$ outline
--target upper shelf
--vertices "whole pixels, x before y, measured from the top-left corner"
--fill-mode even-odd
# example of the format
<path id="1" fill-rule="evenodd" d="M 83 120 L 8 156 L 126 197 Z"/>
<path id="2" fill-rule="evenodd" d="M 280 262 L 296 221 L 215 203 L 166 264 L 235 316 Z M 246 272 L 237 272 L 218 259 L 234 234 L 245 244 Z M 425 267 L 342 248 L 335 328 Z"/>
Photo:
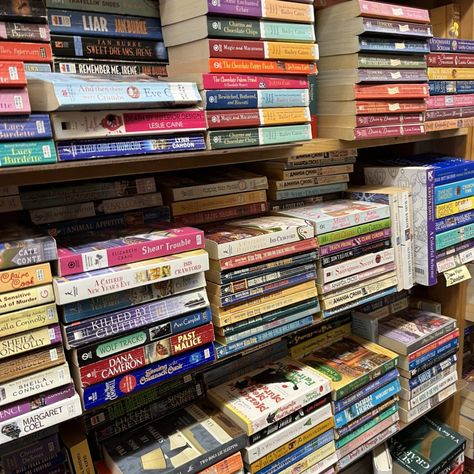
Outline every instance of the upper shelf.
<path id="1" fill-rule="evenodd" d="M 121 176 L 200 168 L 221 165 L 236 164 L 285 158 L 291 155 L 327 152 L 353 148 L 365 148 L 417 142 L 468 135 L 468 128 L 459 129 L 440 132 L 434 132 L 418 136 L 407 136 L 392 138 L 371 140 L 345 141 L 333 139 L 317 139 L 303 143 L 196 152 L 173 153 L 142 156 L 136 156 L 80 161 L 63 162 L 54 164 L 6 168 L 0 169 L 0 185 L 20 185 L 39 184 Z"/>

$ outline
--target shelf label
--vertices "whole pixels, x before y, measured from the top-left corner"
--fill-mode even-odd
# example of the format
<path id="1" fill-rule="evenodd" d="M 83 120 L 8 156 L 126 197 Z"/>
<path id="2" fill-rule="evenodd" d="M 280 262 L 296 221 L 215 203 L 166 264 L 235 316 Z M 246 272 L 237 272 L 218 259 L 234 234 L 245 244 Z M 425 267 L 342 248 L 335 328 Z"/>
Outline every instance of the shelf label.
<path id="1" fill-rule="evenodd" d="M 457 268 L 443 272 L 446 279 L 446 285 L 447 287 L 455 285 L 467 280 L 471 278 L 471 275 L 466 265 L 463 265 Z"/>

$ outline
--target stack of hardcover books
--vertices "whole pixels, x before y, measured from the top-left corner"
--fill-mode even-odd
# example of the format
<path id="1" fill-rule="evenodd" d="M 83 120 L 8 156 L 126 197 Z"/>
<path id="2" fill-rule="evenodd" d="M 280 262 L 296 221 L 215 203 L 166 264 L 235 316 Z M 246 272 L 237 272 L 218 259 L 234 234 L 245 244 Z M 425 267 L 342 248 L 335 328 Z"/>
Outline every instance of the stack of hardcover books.
<path id="1" fill-rule="evenodd" d="M 209 149 L 218 149 L 292 142 L 311 139 L 308 81 L 307 75 L 317 73 L 315 62 L 318 58 L 318 49 L 315 41 L 313 5 L 308 2 L 303 3 L 275 0 L 264 2 L 255 0 L 241 3 L 233 1 L 192 0 L 180 1 L 166 0 L 160 2 L 164 41 L 169 53 L 169 75 L 180 79 L 196 81 L 201 90 L 209 130 L 207 140 Z"/>
<path id="2" fill-rule="evenodd" d="M 400 474 L 413 473 L 426 474 L 434 472 L 448 472 L 452 474 L 461 474 L 464 470 L 464 455 L 465 439 L 449 426 L 431 417 L 425 416 L 404 430 L 390 441 L 390 450 L 393 461 L 393 474 Z"/>
<path id="3" fill-rule="evenodd" d="M 471 355 L 464 359 L 462 378 L 464 386 L 462 387 L 461 396 L 461 404 L 459 422 L 459 431 L 466 439 L 466 448 L 465 453 L 468 458 L 474 459 L 474 357 Z"/>
<path id="4" fill-rule="evenodd" d="M 0 29 L 0 161 L 1 167 L 29 165 L 56 162 L 56 157 L 49 117 L 43 114 L 31 114 L 31 108 L 27 88 L 26 70 L 43 70 L 50 71 L 51 49 L 49 42 L 49 31 L 46 21 L 46 10 L 40 1 L 32 1 L 24 7 L 15 8 L 13 3 L 5 2 L 0 5 L 0 14 L 1 18 Z M 18 210 L 17 203 L 10 210 Z M 13 197 L 9 202 L 14 203 Z"/>
<path id="5" fill-rule="evenodd" d="M 456 392 L 456 383 L 458 379 L 456 363 L 456 354 L 459 348 L 459 331 L 456 327 L 456 320 L 442 315 L 414 309 L 407 309 L 378 320 L 378 343 L 399 354 L 398 366 L 402 388 L 400 395 L 400 419 L 408 424 Z"/>
<path id="6" fill-rule="evenodd" d="M 105 76 L 65 75 L 57 73 L 29 73 L 28 78 L 28 90 L 32 111 L 54 112 L 51 116 L 52 125 L 57 145 L 58 161 L 85 160 L 91 159 L 202 150 L 206 148 L 203 134 L 194 132 L 206 130 L 204 112 L 196 108 L 178 109 L 161 109 L 155 107 L 170 107 L 195 105 L 202 100 L 194 83 L 174 83 L 161 81 L 147 76 L 134 77 L 130 79 L 126 76 Z"/>
<path id="7" fill-rule="evenodd" d="M 352 149 L 343 151 L 300 155 L 293 155 L 281 160 L 264 162 L 252 165 L 252 169 L 266 175 L 269 180 L 269 188 L 268 193 L 270 209 L 274 211 L 289 209 L 324 201 L 337 199 L 342 197 L 342 191 L 346 191 L 349 175 L 353 170 L 358 150 Z"/>
<path id="8" fill-rule="evenodd" d="M 471 261 L 474 257 L 472 250 L 474 243 L 474 199 L 473 195 L 474 163 L 463 159 L 434 154 L 428 154 L 392 159 L 383 159 L 375 161 L 364 169 L 366 182 L 371 185 L 384 186 L 400 186 L 411 189 L 412 194 L 414 225 L 414 245 L 417 250 L 414 254 L 415 282 L 424 285 L 434 285 L 437 280 L 437 273 L 453 269 Z"/>
<path id="9" fill-rule="evenodd" d="M 178 173 L 167 173 L 158 175 L 157 179 L 164 197 L 165 203 L 170 207 L 174 223 L 181 225 L 197 225 L 262 214 L 266 213 L 268 208 L 266 191 L 268 187 L 267 177 L 237 168 L 213 168 L 215 169 Z"/>
<path id="10" fill-rule="evenodd" d="M 158 2 L 143 0 L 122 0 L 112 3 L 103 1 L 95 2 L 65 0 L 48 0 L 48 21 L 51 32 L 51 43 L 54 56 L 54 70 L 61 73 L 72 74 L 107 75 L 131 75 L 146 74 L 152 76 L 166 76 L 167 53 L 163 41 L 159 15 Z"/>
<path id="11" fill-rule="evenodd" d="M 424 134 L 423 113 L 426 108 L 424 101 L 428 94 L 425 54 L 429 52 L 428 40 L 432 35 L 428 10 L 365 0 L 351 0 L 318 11 L 316 28 L 321 57 L 320 66 L 322 73 L 318 76 L 317 95 L 318 136 L 348 140 Z"/>
<path id="12" fill-rule="evenodd" d="M 396 368 L 398 356 L 394 352 L 354 336 L 349 336 L 314 351 L 299 360 L 332 381 L 332 407 L 334 415 L 337 463 L 336 469 L 341 470 L 370 451 L 397 432 L 398 428 L 398 413 L 397 394 L 401 391 Z"/>
<path id="13" fill-rule="evenodd" d="M 426 99 L 427 109 L 425 116 L 427 131 L 431 131 L 474 126 L 474 40 L 431 38 L 430 43 L 431 52 L 427 57 L 430 97 Z"/>
<path id="14" fill-rule="evenodd" d="M 210 260 L 210 270 L 206 273 L 207 287 L 216 334 L 216 351 L 218 359 L 233 355 L 253 346 L 278 338 L 313 323 L 313 316 L 319 312 L 316 285 L 316 273 L 314 264 L 316 244 L 312 225 L 304 220 L 277 216 L 266 216 L 234 221 L 220 225 L 211 225 L 205 228 L 206 236 L 206 247 Z"/>
<path id="15" fill-rule="evenodd" d="M 276 215 L 283 215 L 306 220 L 313 224 L 318 248 L 318 259 L 316 263 L 318 291 L 322 318 L 328 318 L 345 312 L 355 307 L 369 302 L 397 291 L 398 280 L 394 262 L 394 250 L 391 242 L 390 217 L 390 207 L 384 204 L 361 201 L 335 200 L 284 211 L 278 211 Z"/>
<path id="16" fill-rule="evenodd" d="M 0 326 L 0 389 L 1 393 L 0 410 L 0 444 L 4 444 L 40 431 L 81 414 L 81 404 L 72 382 L 68 363 L 66 362 L 52 284 L 53 278 L 49 262 L 57 258 L 56 243 L 52 237 L 40 234 L 31 229 L 11 227 L 2 231 L 0 274 L 0 309 L 2 322 Z"/>
<path id="17" fill-rule="evenodd" d="M 208 390 L 207 398 L 242 428 L 248 437 L 248 445 L 243 451 L 244 463 L 246 472 L 262 474 L 276 472 L 300 472 L 308 470 L 312 472 L 323 472 L 336 462 L 333 423 L 329 394 L 331 390 L 330 381 L 306 365 L 290 358 L 284 358 L 275 362 L 262 366 L 228 382 Z"/>

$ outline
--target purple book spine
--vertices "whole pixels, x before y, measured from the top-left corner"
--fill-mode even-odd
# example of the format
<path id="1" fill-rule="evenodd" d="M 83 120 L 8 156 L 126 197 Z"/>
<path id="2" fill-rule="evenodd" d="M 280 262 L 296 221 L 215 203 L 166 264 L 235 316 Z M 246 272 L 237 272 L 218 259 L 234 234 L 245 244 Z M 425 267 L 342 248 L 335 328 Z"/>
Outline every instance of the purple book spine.
<path id="1" fill-rule="evenodd" d="M 227 15 L 261 18 L 263 12 L 261 0 L 220 0 L 217 2 L 214 0 L 208 0 L 208 10 L 210 14 Z"/>
<path id="2" fill-rule="evenodd" d="M 0 422 L 23 415 L 41 407 L 50 405 L 59 401 L 64 400 L 73 396 L 75 392 L 73 383 L 59 389 L 55 389 L 24 400 L 22 400 L 17 403 L 13 403 L 5 406 L 0 409 Z"/>
<path id="3" fill-rule="evenodd" d="M 438 261 L 442 260 L 446 258 L 457 254 L 461 252 L 469 249 L 474 248 L 474 241 L 470 240 L 469 241 L 461 243 L 451 247 L 449 247 L 441 251 L 437 252 L 436 257 Z"/>

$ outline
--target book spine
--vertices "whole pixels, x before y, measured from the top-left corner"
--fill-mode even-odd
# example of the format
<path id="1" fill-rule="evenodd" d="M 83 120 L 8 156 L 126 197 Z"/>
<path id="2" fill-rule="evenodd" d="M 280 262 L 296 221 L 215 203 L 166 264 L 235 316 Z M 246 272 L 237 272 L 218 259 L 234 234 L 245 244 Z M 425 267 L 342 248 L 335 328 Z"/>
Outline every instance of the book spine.
<path id="1" fill-rule="evenodd" d="M 4 294 L 0 294 L 0 314 L 8 313 L 12 311 L 16 311 L 27 308 L 53 302 L 54 300 L 54 295 L 52 285 L 48 284 L 43 286 L 34 287 L 23 290 L 19 290 Z"/>
<path id="2" fill-rule="evenodd" d="M 429 352 L 421 356 L 414 360 L 408 362 L 408 370 L 412 371 L 425 364 L 428 363 L 435 358 L 440 356 L 450 351 L 459 347 L 459 338 L 456 338 Z"/>
<path id="3" fill-rule="evenodd" d="M 471 117 L 467 118 L 454 119 L 425 121 L 425 128 L 427 133 L 452 129 L 463 128 L 467 127 L 468 128 L 474 125 L 474 118 Z"/>
<path id="4" fill-rule="evenodd" d="M 350 259 L 364 255 L 370 252 L 377 251 L 382 249 L 391 247 L 391 240 L 389 237 L 388 239 L 380 240 L 375 242 L 364 244 L 354 248 L 350 249 L 328 256 L 320 257 L 317 263 L 317 268 L 320 269 L 334 265 Z"/>
<path id="5" fill-rule="evenodd" d="M 54 324 L 58 322 L 58 316 L 55 304 L 45 304 L 47 305 L 37 306 L 32 308 L 11 312 L 2 317 L 0 321 L 0 338 L 21 332 L 28 331 L 44 326 Z"/>
<path id="6" fill-rule="evenodd" d="M 317 73 L 317 69 L 316 64 L 307 62 L 278 61 L 274 60 L 263 60 L 235 59 L 213 58 L 209 60 L 209 73 L 252 74 L 271 74 L 298 75 L 308 75 Z"/>
<path id="7" fill-rule="evenodd" d="M 171 235 L 164 236 L 158 240 L 151 240 L 134 243 L 127 243 L 126 239 L 118 246 L 107 248 L 107 242 L 101 251 L 93 250 L 77 249 L 73 247 L 71 249 L 59 247 L 58 252 L 58 265 L 59 269 L 58 276 L 64 276 L 70 274 L 81 273 L 102 268 L 132 263 L 147 259 L 162 257 L 170 254 L 188 251 L 198 249 L 204 247 L 204 236 L 203 232 L 192 228 L 182 228 L 176 235 L 172 235 L 173 231 L 171 229 Z M 97 265 L 94 260 L 99 252 L 103 258 L 101 263 Z"/>
<path id="8" fill-rule="evenodd" d="M 83 367 L 79 369 L 72 368 L 73 372 L 77 375 L 76 379 L 80 382 L 82 387 L 87 387 L 121 375 L 131 370 L 135 370 L 150 364 L 169 357 L 178 355 L 186 351 L 194 349 L 205 344 L 212 343 L 214 339 L 213 325 L 210 323 L 185 332 L 179 333 L 169 337 L 117 355 Z"/>
<path id="9" fill-rule="evenodd" d="M 0 143 L 0 165 L 5 167 L 44 164 L 55 163 L 57 159 L 54 143 L 52 140 L 44 140 L 40 141 L 10 142 Z"/>
<path id="10" fill-rule="evenodd" d="M 0 140 L 7 141 L 37 139 L 46 139 L 52 137 L 52 133 L 50 121 L 48 115 L 38 114 L 34 114 L 29 116 L 9 117 L 8 119 L 0 117 Z"/>
<path id="11" fill-rule="evenodd" d="M 51 115 L 56 140 L 66 140 L 81 139 L 77 144 L 82 143 L 84 138 L 106 138 L 112 136 L 120 136 L 151 135 L 178 132 L 188 132 L 205 130 L 206 126 L 203 110 L 170 110 L 148 109 L 144 111 L 110 111 L 104 112 L 100 111 L 74 112 L 57 112 Z M 100 144 L 109 143 L 101 140 Z M 183 146 L 185 141 L 181 139 Z M 166 152 L 170 149 L 165 147 Z M 166 140 L 161 143 L 166 144 Z"/>
<path id="12" fill-rule="evenodd" d="M 319 185 L 307 188 L 284 190 L 277 191 L 273 190 L 269 190 L 268 193 L 269 197 L 277 201 L 291 199 L 300 199 L 333 193 L 339 193 L 347 190 L 347 183 L 335 183 L 337 184 L 323 185 Z"/>
<path id="13" fill-rule="evenodd" d="M 31 110 L 28 94 L 26 88 L 21 88 L 17 89 L 0 89 L 0 116 L 5 115 L 30 114 Z"/>
<path id="14" fill-rule="evenodd" d="M 148 0 L 115 0 L 112 4 L 107 0 L 99 0 L 92 3 L 87 0 L 46 0 L 46 6 L 50 8 L 61 8 L 74 10 L 98 12 L 111 13 L 136 12 L 140 12 L 140 16 L 155 18 L 159 18 L 159 9 L 157 4 Z"/>
<path id="15" fill-rule="evenodd" d="M 167 61 L 167 52 L 164 43 L 144 40 L 127 40 L 109 37 L 99 38 L 80 36 L 75 36 L 59 35 L 53 34 L 51 37 L 51 46 L 54 55 L 61 57 L 109 59 L 122 59 L 126 60 L 135 59 L 142 61 Z"/>
<path id="16" fill-rule="evenodd" d="M 469 224 L 464 226 L 445 232 L 436 235 L 436 250 L 442 250 L 447 247 L 466 241 L 474 237 L 474 224 Z"/>
<path id="17" fill-rule="evenodd" d="M 432 96 L 425 99 L 426 104 L 428 109 L 437 109 L 453 107 L 470 107 L 474 106 L 474 94 L 465 94 L 463 95 L 442 95 Z"/>
<path id="18" fill-rule="evenodd" d="M 22 267 L 21 270 L 15 269 L 5 270 L 0 272 L 0 293 L 3 293 L 23 289 L 30 287 L 51 283 L 52 279 L 51 269 L 49 262 L 27 267 Z"/>
<path id="19" fill-rule="evenodd" d="M 474 200 L 471 195 L 460 199 L 459 198 L 455 201 L 451 201 L 447 203 L 436 205 L 436 219 L 447 217 L 451 215 L 472 210 L 474 207 Z M 459 184 L 459 189 L 461 193 L 461 187 Z"/>
<path id="20" fill-rule="evenodd" d="M 124 289 L 137 287 L 182 276 L 206 271 L 209 267 L 208 255 L 204 251 L 194 253 L 176 254 L 180 257 L 171 258 L 165 257 L 161 259 L 151 260 L 146 264 L 139 265 L 135 267 L 127 268 L 109 273 L 111 282 L 107 283 L 108 278 L 101 271 L 95 275 L 90 274 L 83 277 L 70 279 L 63 277 L 54 279 L 55 296 L 57 304 L 62 305 L 90 298 L 93 292 L 94 297 L 119 291 Z"/>
<path id="21" fill-rule="evenodd" d="M 243 462 L 240 453 L 234 453 L 234 454 L 207 468 L 201 474 L 232 474 L 243 470 Z"/>
<path id="22" fill-rule="evenodd" d="M 437 383 L 457 370 L 454 364 L 452 364 L 445 369 L 433 375 L 430 369 L 429 374 L 429 379 L 423 382 L 410 390 L 402 390 L 400 397 L 406 399 L 410 399 L 416 397 L 426 390 L 432 385 Z M 406 396 L 403 395 L 406 391 Z"/>
<path id="23" fill-rule="evenodd" d="M 137 75 L 144 74 L 156 77 L 167 77 L 167 72 L 166 65 L 153 63 L 143 63 L 124 61 L 92 61 L 87 59 L 81 60 L 77 60 L 73 58 L 54 58 L 54 71 L 63 74 L 109 75 Z"/>
<path id="24" fill-rule="evenodd" d="M 341 174 L 339 175 L 330 175 L 318 177 L 309 177 L 297 179 L 287 180 L 269 180 L 269 185 L 270 189 L 275 190 L 293 189 L 302 187 L 340 183 L 349 181 L 349 174 Z"/>
<path id="25" fill-rule="evenodd" d="M 50 39 L 50 35 L 48 26 L 44 24 L 35 24 L 16 22 L 0 22 L 0 39 L 4 40 L 15 41 L 42 42 L 48 43 Z"/>
<path id="26" fill-rule="evenodd" d="M 469 197 L 474 193 L 474 178 L 472 178 L 467 180 L 441 185 L 435 187 L 435 204 L 437 205 L 464 198 Z"/>
<path id="27" fill-rule="evenodd" d="M 55 9 L 48 9 L 48 23 L 53 34 L 100 36 L 129 39 L 134 38 L 138 39 L 163 40 L 161 26 L 159 19 L 146 18 L 142 17 L 107 14 L 92 13 Z"/>
<path id="28" fill-rule="evenodd" d="M 394 99 L 390 100 L 388 96 L 386 100 L 366 100 L 369 99 L 374 99 L 381 97 L 381 93 L 375 88 L 382 89 L 388 86 L 368 86 L 356 85 L 356 93 L 357 99 L 363 99 L 355 101 L 356 110 L 356 114 L 389 114 L 412 113 L 423 112 L 427 109 L 424 100 L 398 100 Z M 423 85 L 424 95 L 420 94 L 419 98 L 422 99 L 428 96 L 428 88 Z M 415 97 L 406 97 L 410 99 Z M 389 91 L 386 92 L 388 95 Z"/>
<path id="29" fill-rule="evenodd" d="M 474 80 L 474 71 L 470 68 L 466 68 L 458 67 L 454 68 L 446 67 L 429 67 L 428 70 L 428 76 L 429 80 Z"/>
<path id="30" fill-rule="evenodd" d="M 456 354 L 458 350 L 457 346 L 454 347 L 446 352 L 434 357 L 432 360 L 428 360 L 423 363 L 417 367 L 408 371 L 402 370 L 404 369 L 399 369 L 400 374 L 404 377 L 414 377 L 426 371 L 432 367 L 438 364 Z"/>
<path id="31" fill-rule="evenodd" d="M 212 344 L 210 344 L 198 348 L 198 349 L 179 356 L 168 359 L 162 362 L 157 362 L 142 368 L 86 388 L 82 391 L 82 397 L 84 409 L 87 410 L 98 407 L 106 403 L 142 390 L 152 385 L 201 366 L 214 360 L 214 349 Z"/>
<path id="32" fill-rule="evenodd" d="M 364 398 L 371 393 L 377 391 L 384 386 L 398 378 L 398 373 L 396 369 L 393 369 L 378 378 L 373 380 L 368 384 L 355 392 L 344 398 L 337 400 L 333 402 L 334 410 L 337 413 L 344 410 L 348 408 L 357 402 Z"/>
<path id="33" fill-rule="evenodd" d="M 390 34 L 398 36 L 428 37 L 432 37 L 432 27 L 430 25 L 396 22 L 397 21 L 388 21 L 383 19 L 373 18 L 363 18 L 363 25 L 364 33 L 381 33 Z"/>
<path id="34" fill-rule="evenodd" d="M 201 151 L 206 149 L 204 138 L 202 135 L 188 135 L 190 136 L 162 137 L 159 139 L 144 139 L 132 138 L 128 140 L 118 139 L 94 140 L 83 140 L 58 142 L 57 150 L 58 156 L 58 161 L 72 161 L 115 157 L 120 156 L 153 155 L 167 153 L 190 151 Z"/>
<path id="35" fill-rule="evenodd" d="M 294 469 L 300 472 L 307 472 L 307 474 L 313 474 L 321 472 L 327 472 L 328 468 L 335 463 L 337 459 L 334 442 L 328 443 L 319 449 L 312 452 L 300 460 L 296 462 L 279 473 L 282 474 L 291 474 Z"/>
<path id="36" fill-rule="evenodd" d="M 451 255 L 459 253 L 465 251 L 470 250 L 472 247 L 472 243 L 468 241 L 463 243 L 452 246 L 442 251 L 437 252 L 437 260 L 441 260 Z"/>
<path id="37" fill-rule="evenodd" d="M 423 122 L 423 114 L 419 113 L 413 113 L 411 114 L 402 114 L 360 115 L 356 116 L 356 127 L 372 127 L 409 124 L 418 124 Z"/>
<path id="38" fill-rule="evenodd" d="M 435 81 L 429 81 L 429 87 L 430 95 L 458 94 L 474 94 L 474 81 L 441 81 L 437 80 Z"/>
<path id="39" fill-rule="evenodd" d="M 427 66 L 433 68 L 441 68 L 474 67 L 474 55 L 465 54 L 443 53 L 444 54 L 436 53 L 431 53 L 427 55 Z"/>
<path id="40" fill-rule="evenodd" d="M 0 87 L 11 87 L 13 88 L 26 86 L 27 82 L 24 68 L 23 63 L 19 62 L 2 62 L 0 65 Z"/>
<path id="41" fill-rule="evenodd" d="M 0 57 L 5 61 L 22 61 L 27 62 L 48 63 L 52 62 L 52 51 L 49 43 L 38 43 L 16 42 L 7 41 L 7 42 L 0 42 Z"/>
<path id="42" fill-rule="evenodd" d="M 388 228 L 361 235 L 357 237 L 344 240 L 330 244 L 319 247 L 319 253 L 321 257 L 329 256 L 365 245 L 384 240 L 391 237 L 391 230 L 392 229 Z"/>
<path id="43" fill-rule="evenodd" d="M 425 118 L 427 121 L 442 120 L 451 120 L 457 118 L 468 118 L 474 116 L 474 107 L 466 107 L 456 108 L 450 107 L 452 108 L 438 109 L 428 110 L 425 114 Z"/>
<path id="44" fill-rule="evenodd" d="M 419 358 L 429 352 L 433 350 L 438 348 L 448 342 L 459 337 L 459 330 L 454 330 L 440 337 L 439 338 L 440 334 L 433 335 L 433 337 L 438 337 L 434 341 L 422 346 L 420 349 L 410 352 L 408 356 L 406 356 L 409 362 L 413 361 Z"/>
<path id="45" fill-rule="evenodd" d="M 390 126 L 378 127 L 368 127 L 358 128 L 354 129 L 354 135 L 356 139 L 380 138 L 381 137 L 385 138 L 389 137 L 393 137 L 409 135 L 417 135 L 424 134 L 425 130 L 424 125 L 420 124 L 415 125 Z"/>
<path id="46" fill-rule="evenodd" d="M 474 259 L 474 245 L 471 245 L 471 248 L 451 257 L 445 260 L 437 262 L 437 268 L 440 273 L 453 269 L 457 267 L 473 261 Z"/>
<path id="47" fill-rule="evenodd" d="M 376 38 L 367 38 L 359 37 L 360 50 L 364 52 L 372 52 L 415 53 L 420 53 L 424 54 L 429 53 L 429 47 L 427 41 L 403 40 L 392 40 Z"/>
<path id="48" fill-rule="evenodd" d="M 277 170 L 279 171 L 274 173 L 275 179 L 288 180 L 300 178 L 313 177 L 321 177 L 331 175 L 337 175 L 339 174 L 350 173 L 354 171 L 354 166 L 351 164 L 344 164 L 346 165 L 325 166 L 313 167 L 301 169 Z"/>
<path id="49" fill-rule="evenodd" d="M 432 52 L 445 52 L 468 53 L 474 53 L 474 41 L 470 40 L 453 39 L 443 38 L 429 38 L 429 45 Z"/>
<path id="50" fill-rule="evenodd" d="M 221 89 L 225 90 L 240 89 L 308 89 L 308 81 L 305 76 L 299 77 L 283 76 L 263 76 L 247 74 L 202 74 L 203 89 L 208 90 L 217 90 Z"/>
<path id="51" fill-rule="evenodd" d="M 406 70 L 402 69 L 398 70 L 397 69 L 389 70 L 365 69 L 358 69 L 358 82 L 372 83 L 385 82 L 389 83 L 394 82 L 403 82 L 407 83 L 412 82 L 425 82 L 428 80 L 428 76 L 425 70 L 421 69 Z"/>
<path id="52" fill-rule="evenodd" d="M 396 6 L 379 2 L 375 2 L 367 0 L 359 0 L 359 7 L 368 17 L 380 17 L 392 19 L 404 20 L 423 23 L 429 23 L 430 19 L 428 10 L 406 6 Z"/>
<path id="53" fill-rule="evenodd" d="M 95 336 L 97 334 L 102 337 L 89 338 L 96 344 L 80 348 L 75 349 L 71 356 L 75 364 L 81 367 L 94 362 L 99 362 L 105 358 L 133 348 L 140 344 L 147 344 L 161 338 L 175 334 L 209 322 L 211 318 L 208 309 L 194 311 L 174 320 L 139 330 L 141 322 L 133 323 L 129 317 L 132 312 L 123 312 L 125 320 L 124 324 L 116 323 L 122 333 L 127 332 L 124 336 L 108 340 L 104 342 L 95 342 L 114 335 L 113 326 L 101 328 L 93 326 Z M 167 314 L 155 314 L 156 322 L 160 322 L 167 318 Z M 138 309 L 135 313 L 137 318 L 141 314 Z"/>
<path id="54" fill-rule="evenodd" d="M 52 69 L 51 64 L 47 63 L 24 63 L 25 72 L 52 72 Z"/>

